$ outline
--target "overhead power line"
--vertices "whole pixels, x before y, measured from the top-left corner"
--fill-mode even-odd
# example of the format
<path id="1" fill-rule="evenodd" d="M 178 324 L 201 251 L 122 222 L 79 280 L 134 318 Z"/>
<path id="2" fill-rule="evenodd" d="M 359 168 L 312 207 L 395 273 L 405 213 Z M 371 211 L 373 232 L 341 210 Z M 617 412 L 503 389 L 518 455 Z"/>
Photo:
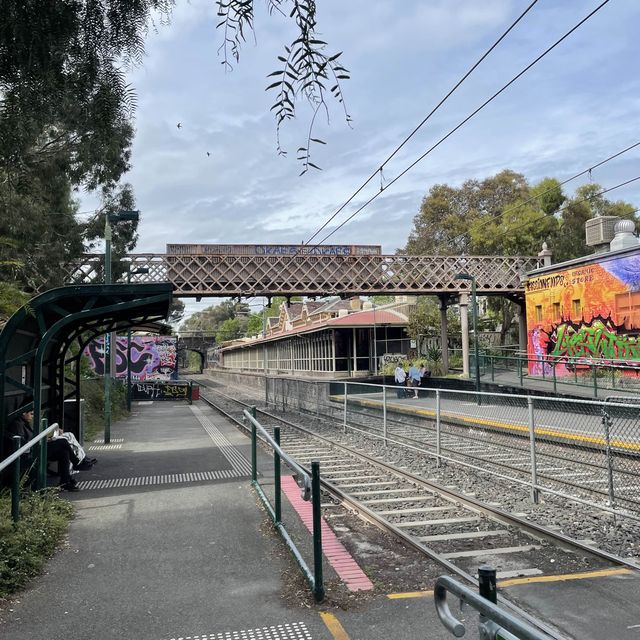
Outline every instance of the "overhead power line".
<path id="1" fill-rule="evenodd" d="M 547 194 L 555 190 L 557 186 L 554 186 L 521 202 L 506 208 L 487 219 L 482 221 L 476 228 L 476 230 L 480 229 L 494 222 L 505 215 L 521 208 L 527 204 L 542 197 Z M 557 187 L 561 187 L 574 180 L 582 176 L 587 174 L 591 175 L 592 171 L 597 168 L 635 148 L 640 146 L 640 141 L 639 141 L 574 175 L 558 184 Z M 452 246 L 458 241 L 466 237 L 469 237 L 470 233 L 468 231 L 453 238 L 447 242 L 447 246 Z"/>
<path id="2" fill-rule="evenodd" d="M 375 194 L 346 219 L 314 246 L 316 246 L 323 243 L 357 215 L 376 199 L 385 191 L 412 169 L 431 153 L 454 133 L 463 126 L 514 83 L 587 21 L 607 4 L 611 0 L 605 0 L 600 4 L 571 29 L 544 51 L 501 88 L 485 101 L 444 136 L 440 139 L 399 174 L 388 184 L 381 187 L 380 191 Z"/>
<path id="3" fill-rule="evenodd" d="M 534 223 L 536 223 L 546 218 L 551 217 L 563 212 L 565 210 L 570 206 L 593 200 L 595 198 L 640 180 L 640 175 L 633 178 L 608 188 L 606 188 L 598 192 L 581 199 L 571 201 L 556 211 L 547 213 L 543 213 L 538 217 L 532 220 L 529 220 L 518 226 L 494 235 L 492 237 L 494 240 L 524 228 Z M 632 212 L 633 214 L 639 210 L 637 209 Z"/>
<path id="4" fill-rule="evenodd" d="M 382 172 L 385 166 L 405 145 L 419 130 L 439 109 L 448 99 L 462 84 L 515 27 L 534 6 L 539 0 L 534 0 L 507 29 L 460 79 L 453 87 L 428 114 L 394 150 L 383 162 L 338 209 L 326 220 L 307 241 L 305 244 L 309 244 L 361 191 L 379 174 L 382 176 Z"/>

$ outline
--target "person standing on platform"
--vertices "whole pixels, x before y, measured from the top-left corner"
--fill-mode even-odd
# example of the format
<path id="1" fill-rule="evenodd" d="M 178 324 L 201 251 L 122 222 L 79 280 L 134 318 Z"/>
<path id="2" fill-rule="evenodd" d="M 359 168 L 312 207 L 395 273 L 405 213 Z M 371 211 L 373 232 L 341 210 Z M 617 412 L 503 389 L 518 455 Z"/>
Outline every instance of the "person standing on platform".
<path id="1" fill-rule="evenodd" d="M 401 398 L 405 397 L 405 382 L 407 378 L 406 374 L 399 362 L 394 372 L 394 377 L 395 381 L 398 386 L 397 391 L 397 397 Z"/>
<path id="2" fill-rule="evenodd" d="M 418 388 L 420 385 L 421 376 L 418 366 L 414 362 L 409 369 L 408 376 L 409 380 L 408 383 L 410 387 L 414 388 L 414 394 L 413 398 L 416 399 L 418 398 Z"/>

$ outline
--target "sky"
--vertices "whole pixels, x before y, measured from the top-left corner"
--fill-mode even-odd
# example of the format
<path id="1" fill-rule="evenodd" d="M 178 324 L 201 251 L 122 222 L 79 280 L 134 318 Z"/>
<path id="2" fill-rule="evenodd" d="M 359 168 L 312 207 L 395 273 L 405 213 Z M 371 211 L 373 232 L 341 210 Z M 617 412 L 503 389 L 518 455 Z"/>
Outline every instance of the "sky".
<path id="1" fill-rule="evenodd" d="M 342 60 L 352 78 L 343 83 L 346 109 L 352 120 L 348 126 L 340 104 L 329 101 L 330 123 L 321 117 L 314 135 L 328 144 L 314 146 L 312 160 L 323 169 L 301 175 L 295 149 L 305 145 L 311 109 L 299 102 L 297 119 L 285 125 L 280 138 L 289 155 L 277 155 L 275 122 L 270 108 L 276 96 L 264 88 L 272 81 L 266 76 L 281 67 L 277 58 L 295 35 L 289 18 L 267 12 L 265 2 L 256 1 L 255 36 L 250 34 L 232 71 L 225 71 L 219 48 L 222 42 L 214 0 L 178 0 L 170 25 L 159 25 L 148 34 L 145 60 L 127 73 L 137 95 L 132 169 L 123 179 L 133 185 L 141 218 L 137 251 L 164 253 L 166 243 L 300 243 L 307 240 L 388 156 L 527 6 L 531 0 L 318 0 L 318 31 L 331 53 L 343 51 Z M 377 244 L 388 254 L 405 245 L 422 200 L 432 186 L 444 182 L 456 187 L 469 178 L 482 179 L 506 168 L 521 172 L 533 183 L 548 175 L 563 180 L 640 140 L 640 74 L 636 73 L 640 54 L 640 1 L 612 0 L 601 10 L 503 94 L 327 240 L 336 244 Z M 540 0 L 524 19 L 384 169 L 386 184 L 601 2 L 597 0 Z M 592 179 L 606 188 L 640 175 L 640 147 L 592 172 Z M 318 242 L 381 188 L 379 176 L 316 238 Z M 640 205 L 640 181 L 609 195 Z M 207 298 L 200 303 L 186 299 L 188 314 L 217 302 Z M 567 184 L 567 193 L 588 181 L 588 177 Z M 87 208 L 94 202 L 88 195 L 80 207 Z"/>

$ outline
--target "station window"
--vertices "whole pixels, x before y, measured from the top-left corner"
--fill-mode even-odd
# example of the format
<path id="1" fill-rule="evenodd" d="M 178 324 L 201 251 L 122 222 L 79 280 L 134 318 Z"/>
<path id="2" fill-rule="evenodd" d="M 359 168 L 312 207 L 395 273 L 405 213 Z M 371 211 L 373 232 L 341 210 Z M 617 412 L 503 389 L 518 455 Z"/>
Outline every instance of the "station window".
<path id="1" fill-rule="evenodd" d="M 640 327 L 640 291 L 633 291 L 616 295 L 615 302 L 615 309 L 617 322 L 621 323 L 624 321 L 627 328 Z"/>
<path id="2" fill-rule="evenodd" d="M 535 308 L 535 318 L 537 322 L 541 322 L 542 320 L 542 305 L 536 305 Z"/>
<path id="3" fill-rule="evenodd" d="M 553 319 L 557 321 L 561 319 L 561 307 L 560 302 L 554 302 L 552 306 L 553 315 Z"/>
<path id="4" fill-rule="evenodd" d="M 572 300 L 572 314 L 573 320 L 578 320 L 581 316 L 581 306 L 580 299 L 576 299 Z"/>

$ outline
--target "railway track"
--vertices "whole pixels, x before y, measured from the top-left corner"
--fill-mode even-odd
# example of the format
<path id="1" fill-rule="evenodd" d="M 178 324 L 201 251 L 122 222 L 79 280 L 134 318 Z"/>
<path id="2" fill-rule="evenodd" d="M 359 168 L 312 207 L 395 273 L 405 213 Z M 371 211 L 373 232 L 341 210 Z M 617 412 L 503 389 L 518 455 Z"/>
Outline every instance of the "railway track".
<path id="1" fill-rule="evenodd" d="M 319 460 L 323 485 L 334 500 L 334 505 L 344 505 L 372 523 L 393 534 L 441 565 L 446 570 L 474 584 L 478 566 L 489 563 L 498 569 L 498 579 L 560 574 L 615 567 L 639 568 L 634 563 L 588 546 L 554 531 L 544 528 L 501 510 L 495 505 L 480 502 L 472 497 L 424 479 L 362 451 L 336 442 L 273 413 L 257 408 L 258 419 L 268 431 L 280 425 L 282 447 L 303 466 L 308 468 L 312 460 Z M 256 403 L 233 398 L 206 383 L 202 398 L 209 404 L 241 425 L 242 409 Z M 327 501 L 325 508 L 331 509 L 333 504 Z M 519 610 L 519 614 L 527 618 L 527 614 Z"/>

